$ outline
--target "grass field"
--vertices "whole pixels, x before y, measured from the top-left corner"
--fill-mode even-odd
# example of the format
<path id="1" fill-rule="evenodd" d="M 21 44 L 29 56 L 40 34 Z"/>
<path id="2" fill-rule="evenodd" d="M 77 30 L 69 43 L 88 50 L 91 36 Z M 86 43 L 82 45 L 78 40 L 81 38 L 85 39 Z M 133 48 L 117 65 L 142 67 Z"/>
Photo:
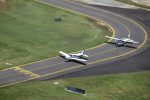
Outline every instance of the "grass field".
<path id="1" fill-rule="evenodd" d="M 134 5 L 138 7 L 147 8 L 145 9 L 150 9 L 150 6 L 145 5 L 143 4 L 139 4 L 130 0 L 115 0 L 117 1 L 129 4 Z"/>
<path id="2" fill-rule="evenodd" d="M 34 82 L 30 82 L 22 83 L 3 88 L 0 89 L 0 100 L 150 100 L 150 72 L 141 72 L 137 73 L 125 74 L 107 75 L 101 76 L 80 78 L 68 79 L 60 80 L 46 81 Z M 69 92 L 64 90 L 65 86 L 66 86 L 69 85 L 84 89 L 86 90 L 87 95 L 85 96 L 79 95 L 81 94 L 71 93 Z M 58 85 L 54 85 L 53 82 L 57 82 L 56 81 L 60 83 Z"/>
<path id="3" fill-rule="evenodd" d="M 58 51 L 60 50 L 68 52 L 71 52 L 96 46 L 106 41 L 105 35 L 111 35 L 111 33 L 107 27 L 96 24 L 95 21 L 89 18 L 67 11 L 62 10 L 54 7 L 42 4 L 32 0 L 7 0 L 4 4 L 0 4 L 0 59 L 0 69 L 2 69 L 14 66 L 31 62 L 38 60 L 47 58 L 52 57 L 58 55 Z M 62 18 L 62 22 L 56 22 L 53 20 L 57 17 L 61 17 Z"/>

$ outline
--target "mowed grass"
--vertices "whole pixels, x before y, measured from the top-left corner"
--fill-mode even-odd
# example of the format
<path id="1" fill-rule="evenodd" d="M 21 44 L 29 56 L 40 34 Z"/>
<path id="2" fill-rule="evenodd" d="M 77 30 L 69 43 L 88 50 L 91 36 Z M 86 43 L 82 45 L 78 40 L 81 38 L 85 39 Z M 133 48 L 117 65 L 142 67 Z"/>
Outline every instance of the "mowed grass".
<path id="1" fill-rule="evenodd" d="M 0 16 L 0 69 L 2 69 L 14 66 L 31 62 L 39 60 L 44 59 L 58 55 L 58 51 L 61 50 L 67 52 L 72 52 L 92 47 L 99 45 L 105 41 L 106 41 L 105 35 L 111 35 L 111 33 L 107 27 L 98 25 L 95 21 L 91 19 L 84 16 L 67 11 L 56 8 L 55 7 L 39 3 L 35 1 L 31 0 L 7 0 L 3 6 L 1 3 Z M 54 19 L 58 17 L 62 17 L 62 22 L 55 22 Z"/>
<path id="2" fill-rule="evenodd" d="M 126 74 L 106 75 L 102 76 L 79 78 L 70 79 L 58 80 L 31 82 L 27 82 L 14 85 L 6 87 L 0 89 L 0 100 L 150 100 L 150 73 L 149 71 L 147 72 L 142 72 Z M 73 93 L 71 93 L 63 89 L 68 85 L 80 88 L 85 89 L 87 94 L 86 96 L 83 96 L 79 94 Z M 54 86 L 53 82 L 59 82 L 59 84 Z"/>

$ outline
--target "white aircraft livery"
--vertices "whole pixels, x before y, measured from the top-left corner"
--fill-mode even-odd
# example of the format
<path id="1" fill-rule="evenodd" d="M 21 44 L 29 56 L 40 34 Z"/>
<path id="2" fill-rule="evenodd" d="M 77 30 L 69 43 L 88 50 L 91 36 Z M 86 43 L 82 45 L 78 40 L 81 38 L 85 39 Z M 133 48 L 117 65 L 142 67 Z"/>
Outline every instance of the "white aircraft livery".
<path id="1" fill-rule="evenodd" d="M 105 36 L 105 37 L 116 40 L 115 43 L 117 47 L 126 46 L 126 44 L 130 43 L 128 44 L 136 43 L 134 44 L 139 43 L 129 38 L 129 35 L 128 38 L 116 38 L 108 36 Z"/>
<path id="2" fill-rule="evenodd" d="M 62 56 L 66 59 L 70 61 L 77 61 L 82 62 L 86 62 L 87 60 L 83 58 L 87 58 L 89 56 L 84 54 L 84 50 L 83 49 L 80 53 L 74 54 L 68 54 L 62 51 L 59 51 L 59 52 L 61 55 Z"/>

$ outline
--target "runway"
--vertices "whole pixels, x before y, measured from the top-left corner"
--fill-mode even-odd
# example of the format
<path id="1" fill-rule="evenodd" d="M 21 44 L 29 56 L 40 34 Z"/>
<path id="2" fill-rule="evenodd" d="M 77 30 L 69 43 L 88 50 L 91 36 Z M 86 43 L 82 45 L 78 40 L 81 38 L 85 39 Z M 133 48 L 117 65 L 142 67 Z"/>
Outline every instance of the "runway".
<path id="1" fill-rule="evenodd" d="M 108 25 L 112 31 L 114 35 L 114 37 L 120 38 L 121 37 L 126 37 L 129 35 L 131 39 L 135 40 L 139 42 L 139 44 L 135 44 L 131 45 L 134 47 L 137 47 L 137 49 L 131 47 L 131 46 L 125 47 L 115 47 L 113 44 L 105 43 L 99 46 L 91 48 L 86 50 L 86 54 L 89 55 L 87 65 L 80 64 L 73 62 L 65 62 L 65 60 L 64 59 L 60 57 L 56 57 L 40 61 L 35 62 L 28 64 L 15 67 L 9 69 L 1 70 L 0 73 L 0 87 L 3 87 L 18 83 L 27 81 L 32 80 L 40 80 L 52 78 L 65 74 L 89 68 L 91 68 L 96 65 L 100 65 L 124 59 L 126 59 L 134 55 L 138 54 L 144 50 L 145 45 L 147 41 L 147 33 L 146 31 L 141 25 L 134 21 L 130 19 L 114 13 L 106 11 L 107 10 L 98 9 L 88 6 L 73 2 L 66 0 L 40 0 L 36 2 L 39 2 L 50 5 L 69 11 L 81 14 L 88 17 L 92 18 L 98 22 L 103 22 Z"/>

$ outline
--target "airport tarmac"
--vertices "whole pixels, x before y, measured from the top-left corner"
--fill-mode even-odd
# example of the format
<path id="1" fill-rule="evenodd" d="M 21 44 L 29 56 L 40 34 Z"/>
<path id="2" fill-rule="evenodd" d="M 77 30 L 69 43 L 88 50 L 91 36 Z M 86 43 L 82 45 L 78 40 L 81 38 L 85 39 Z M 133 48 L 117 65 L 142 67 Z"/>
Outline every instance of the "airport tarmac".
<path id="1" fill-rule="evenodd" d="M 113 36 L 118 38 L 122 37 L 126 37 L 129 35 L 134 40 L 138 41 L 140 43 L 138 44 L 133 44 L 132 46 L 124 47 L 117 47 L 114 45 L 109 43 L 105 43 L 96 47 L 90 48 L 85 51 L 87 55 L 89 55 L 88 61 L 85 65 L 73 62 L 65 62 L 65 60 L 59 56 L 52 58 L 31 63 L 30 64 L 22 65 L 15 67 L 3 70 L 0 71 L 0 87 L 3 87 L 18 83 L 27 81 L 32 80 L 40 80 L 51 79 L 71 73 L 88 69 L 92 69 L 96 66 L 99 67 L 103 73 L 105 69 L 110 71 L 115 69 L 119 67 L 112 67 L 114 62 L 115 63 L 122 60 L 132 60 L 130 58 L 143 52 L 147 47 L 148 35 L 147 31 L 144 26 L 138 23 L 134 20 L 116 13 L 112 12 L 102 9 L 90 7 L 90 6 L 77 3 L 66 0 L 39 0 L 38 2 L 59 7 L 59 8 L 63 9 L 84 15 L 94 19 L 98 22 L 103 22 L 109 26 L 113 33 Z M 128 70 L 128 72 L 132 71 L 132 67 L 130 70 L 123 67 L 124 70 Z M 108 67 L 102 66 L 106 64 L 111 64 L 110 66 Z M 133 47 L 137 47 L 136 49 Z"/>

